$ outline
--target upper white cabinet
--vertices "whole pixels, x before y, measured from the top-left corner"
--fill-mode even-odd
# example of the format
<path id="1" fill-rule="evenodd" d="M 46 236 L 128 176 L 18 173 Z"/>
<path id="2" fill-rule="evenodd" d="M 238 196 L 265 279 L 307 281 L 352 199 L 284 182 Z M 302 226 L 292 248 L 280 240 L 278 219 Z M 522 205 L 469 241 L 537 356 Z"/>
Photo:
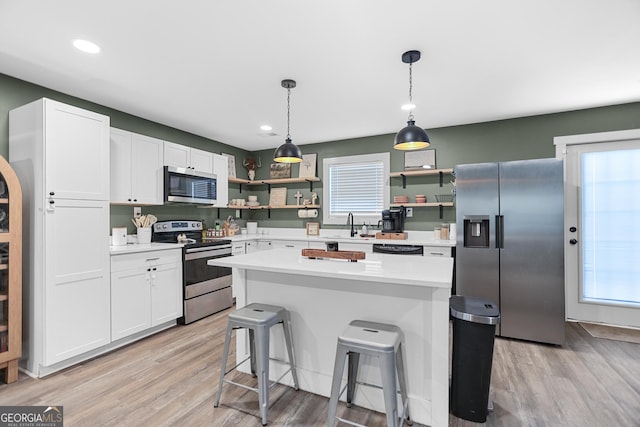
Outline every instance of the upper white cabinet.
<path id="1" fill-rule="evenodd" d="M 37 158 L 41 163 L 34 163 L 32 167 L 44 169 L 44 192 L 55 199 L 102 200 L 109 200 L 109 145 L 101 143 L 109 139 L 109 120 L 106 116 L 48 99 L 42 98 L 19 111 L 33 110 L 33 115 L 14 113 L 14 130 L 29 121 L 35 122 L 37 116 L 42 122 L 34 123 L 28 134 L 13 134 L 14 142 L 22 139 L 31 141 L 35 144 L 20 146 L 18 142 L 13 144 L 12 149 L 17 158 L 33 147 L 42 150 Z"/>
<path id="2" fill-rule="evenodd" d="M 217 203 L 213 206 L 220 207 L 226 207 L 228 204 L 228 158 L 224 156 L 216 154 L 212 154 L 213 158 L 214 167 L 213 171 L 216 175 L 217 181 Z"/>
<path id="3" fill-rule="evenodd" d="M 186 146 L 166 141 L 164 143 L 164 165 L 188 169 L 192 169 L 203 172 L 212 173 L 214 168 L 213 153 Z"/>
<path id="4" fill-rule="evenodd" d="M 162 174 L 164 141 L 150 137 L 111 127 L 110 139 L 111 203 L 117 204 L 158 205 L 163 204 L 163 185 Z"/>

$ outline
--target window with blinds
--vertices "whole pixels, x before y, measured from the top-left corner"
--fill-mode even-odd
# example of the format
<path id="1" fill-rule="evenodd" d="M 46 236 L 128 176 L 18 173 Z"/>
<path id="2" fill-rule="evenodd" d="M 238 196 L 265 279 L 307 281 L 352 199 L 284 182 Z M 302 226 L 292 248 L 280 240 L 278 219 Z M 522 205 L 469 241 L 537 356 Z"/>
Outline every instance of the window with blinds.
<path id="1" fill-rule="evenodd" d="M 353 213 L 355 222 L 359 224 L 364 223 L 376 223 L 381 217 L 381 210 L 388 208 L 389 192 L 389 153 L 377 153 L 368 155 L 323 159 L 325 185 L 323 195 L 323 222 L 330 224 L 345 224 L 349 212 Z"/>

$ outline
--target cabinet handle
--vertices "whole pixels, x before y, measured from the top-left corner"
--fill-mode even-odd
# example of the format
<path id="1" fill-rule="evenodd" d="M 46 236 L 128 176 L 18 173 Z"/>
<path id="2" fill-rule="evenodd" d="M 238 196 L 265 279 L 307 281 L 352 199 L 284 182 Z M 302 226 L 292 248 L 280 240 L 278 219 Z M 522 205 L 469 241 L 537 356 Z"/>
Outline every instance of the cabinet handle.
<path id="1" fill-rule="evenodd" d="M 137 199 L 132 200 L 135 202 L 137 202 Z"/>
<path id="2" fill-rule="evenodd" d="M 55 194 L 55 192 L 50 192 L 49 194 L 50 196 L 54 196 Z"/>
<path id="3" fill-rule="evenodd" d="M 432 252 L 430 252 L 430 255 L 440 256 L 444 256 L 444 253 Z"/>
<path id="4" fill-rule="evenodd" d="M 55 202 L 54 200 L 49 200 L 49 204 L 53 205 Z"/>
<path id="5" fill-rule="evenodd" d="M 152 261 L 161 259 L 158 257 L 154 257 L 156 258 L 149 258 L 145 260 L 147 261 Z"/>

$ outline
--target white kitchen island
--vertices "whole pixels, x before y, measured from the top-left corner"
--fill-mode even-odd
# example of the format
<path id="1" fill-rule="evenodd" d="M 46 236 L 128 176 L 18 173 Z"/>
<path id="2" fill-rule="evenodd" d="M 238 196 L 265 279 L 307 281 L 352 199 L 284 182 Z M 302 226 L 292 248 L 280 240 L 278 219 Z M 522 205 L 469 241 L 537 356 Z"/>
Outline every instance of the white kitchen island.
<path id="1" fill-rule="evenodd" d="M 233 289 L 237 307 L 256 302 L 283 306 L 291 312 L 296 364 L 301 389 L 329 397 L 338 335 L 344 330 L 350 321 L 357 319 L 395 324 L 405 332 L 408 387 L 412 419 L 425 425 L 444 426 L 448 425 L 449 303 L 453 266 L 453 258 L 367 254 L 365 259 L 357 262 L 323 259 L 309 259 L 302 257 L 300 249 L 283 248 L 243 255 L 209 260 L 210 264 L 233 268 Z M 354 404 L 384 413 L 382 391 L 359 386 Z M 381 384 L 376 360 L 364 356 L 361 360 L 360 379 L 370 383 Z M 286 358 L 281 328 L 272 328 L 271 357 Z M 237 336 L 237 361 L 244 360 L 249 351 L 248 334 L 239 329 Z M 277 379 L 286 368 L 272 362 L 270 379 Z M 288 374 L 282 381 L 290 381 Z"/>

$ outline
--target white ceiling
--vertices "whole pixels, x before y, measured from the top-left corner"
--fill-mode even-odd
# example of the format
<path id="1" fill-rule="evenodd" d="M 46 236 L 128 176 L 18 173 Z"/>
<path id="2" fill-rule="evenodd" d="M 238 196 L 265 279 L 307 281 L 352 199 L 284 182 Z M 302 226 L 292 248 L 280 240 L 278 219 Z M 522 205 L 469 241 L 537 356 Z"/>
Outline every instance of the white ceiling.
<path id="1" fill-rule="evenodd" d="M 0 72 L 163 124 L 249 150 L 274 148 L 282 143 L 286 134 L 286 91 L 279 83 L 287 77 L 299 83 L 291 94 L 291 135 L 296 145 L 395 132 L 405 125 L 407 114 L 399 108 L 408 101 L 408 65 L 401 62 L 401 53 L 413 49 L 422 51 L 422 59 L 413 66 L 415 115 L 418 126 L 431 128 L 640 101 L 640 0 L 539 0 L 535 1 L 337 0 L 312 1 L 292 0 L 120 0 L 98 1 L 74 0 L 0 0 Z M 103 52 L 94 56 L 73 49 L 71 42 L 80 37 L 99 44 Z M 260 124 L 272 124 L 274 136 L 261 136 Z"/>

